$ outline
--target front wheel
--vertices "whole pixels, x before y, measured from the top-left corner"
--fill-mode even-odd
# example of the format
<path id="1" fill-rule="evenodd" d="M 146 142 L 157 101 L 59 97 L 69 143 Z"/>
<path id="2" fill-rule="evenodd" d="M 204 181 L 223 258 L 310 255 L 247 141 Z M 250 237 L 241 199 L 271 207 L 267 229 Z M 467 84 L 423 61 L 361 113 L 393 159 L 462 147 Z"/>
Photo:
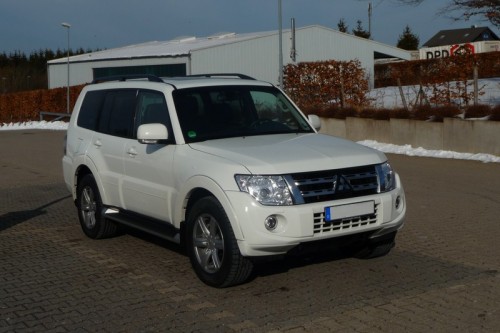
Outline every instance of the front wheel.
<path id="1" fill-rule="evenodd" d="M 196 202 L 188 214 L 187 221 L 187 249 L 190 260 L 194 270 L 197 275 L 202 281 L 208 285 L 221 288 L 230 286 L 242 283 L 246 281 L 252 272 L 253 266 L 252 262 L 241 255 L 229 220 L 224 210 L 219 202 L 213 197 L 205 197 Z"/>
<path id="2" fill-rule="evenodd" d="M 77 189 L 77 205 L 79 220 L 83 231 L 89 238 L 97 239 L 110 237 L 116 234 L 117 228 L 115 224 L 106 219 L 103 215 L 103 207 L 99 191 L 94 178 L 92 174 L 88 174 L 83 177 L 78 184 Z"/>

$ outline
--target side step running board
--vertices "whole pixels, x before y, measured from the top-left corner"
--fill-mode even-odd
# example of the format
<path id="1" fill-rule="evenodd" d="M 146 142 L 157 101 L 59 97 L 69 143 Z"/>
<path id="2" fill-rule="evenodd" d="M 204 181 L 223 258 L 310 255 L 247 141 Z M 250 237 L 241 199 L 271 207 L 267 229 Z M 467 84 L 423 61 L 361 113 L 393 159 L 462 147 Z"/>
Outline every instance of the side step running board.
<path id="1" fill-rule="evenodd" d="M 157 220 L 153 220 L 136 214 L 122 212 L 112 208 L 104 208 L 104 216 L 108 219 L 118 224 L 133 228 L 175 243 L 180 245 L 180 231 L 168 223 Z"/>

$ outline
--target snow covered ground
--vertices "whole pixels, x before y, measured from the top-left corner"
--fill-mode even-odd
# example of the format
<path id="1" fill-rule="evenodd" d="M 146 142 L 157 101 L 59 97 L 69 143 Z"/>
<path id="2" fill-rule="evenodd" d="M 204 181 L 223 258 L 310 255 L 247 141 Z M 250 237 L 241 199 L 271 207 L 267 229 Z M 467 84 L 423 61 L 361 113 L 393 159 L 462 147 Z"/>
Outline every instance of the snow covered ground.
<path id="1" fill-rule="evenodd" d="M 489 154 L 480 154 L 462 153 L 450 151 L 429 150 L 419 147 L 415 148 L 409 145 L 399 146 L 391 144 L 381 143 L 370 140 L 366 140 L 358 142 L 358 143 L 381 151 L 385 153 L 402 154 L 402 155 L 428 157 L 454 159 L 473 160 L 487 163 L 488 162 L 500 163 L 500 156 L 497 156 Z M 46 130 L 67 130 L 67 123 L 60 121 L 51 122 L 43 121 L 31 121 L 33 122 L 4 124 L 0 124 L 0 131 L 13 130 L 41 129 Z"/>

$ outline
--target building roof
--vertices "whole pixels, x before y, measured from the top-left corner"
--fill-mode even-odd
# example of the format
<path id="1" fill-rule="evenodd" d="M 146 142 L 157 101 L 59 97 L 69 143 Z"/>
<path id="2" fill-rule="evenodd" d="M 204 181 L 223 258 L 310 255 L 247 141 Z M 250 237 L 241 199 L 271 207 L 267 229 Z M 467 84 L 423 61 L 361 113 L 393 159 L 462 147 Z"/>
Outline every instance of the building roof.
<path id="1" fill-rule="evenodd" d="M 154 41 L 94 52 L 69 57 L 70 63 L 87 62 L 109 60 L 118 60 L 144 58 L 167 57 L 180 57 L 189 55 L 195 51 L 234 43 L 277 35 L 279 32 L 276 30 L 272 31 L 239 34 L 233 33 L 219 33 L 206 37 L 196 37 L 192 36 L 180 37 L 167 41 Z M 384 51 L 377 54 L 384 57 L 391 57 L 391 52 L 397 55 L 403 50 L 371 40 L 358 37 L 353 35 L 348 36 L 377 46 L 379 50 L 381 46 Z M 314 28 L 324 29 L 344 35 L 345 34 L 333 29 L 327 28 L 320 26 L 314 25 L 295 29 L 298 31 Z M 67 57 L 47 61 L 49 65 L 53 65 L 62 64 L 67 62 Z M 289 33 L 291 29 L 284 29 L 282 33 Z"/>
<path id="2" fill-rule="evenodd" d="M 167 41 L 153 41 L 95 52 L 78 55 L 70 57 L 70 62 L 83 62 L 108 60 L 142 58 L 187 56 L 193 51 L 227 44 L 236 43 L 241 41 L 263 37 L 275 34 L 275 30 L 270 32 L 262 32 L 241 34 L 231 33 L 220 33 L 205 37 L 183 36 Z M 49 61 L 48 64 L 56 64 L 66 62 L 68 58 L 60 58 Z"/>
<path id="3" fill-rule="evenodd" d="M 425 47 L 433 47 L 469 43 L 483 41 L 495 40 L 499 40 L 498 36 L 491 30 L 487 27 L 472 27 L 470 28 L 457 29 L 449 30 L 441 30 L 425 43 L 422 45 Z"/>

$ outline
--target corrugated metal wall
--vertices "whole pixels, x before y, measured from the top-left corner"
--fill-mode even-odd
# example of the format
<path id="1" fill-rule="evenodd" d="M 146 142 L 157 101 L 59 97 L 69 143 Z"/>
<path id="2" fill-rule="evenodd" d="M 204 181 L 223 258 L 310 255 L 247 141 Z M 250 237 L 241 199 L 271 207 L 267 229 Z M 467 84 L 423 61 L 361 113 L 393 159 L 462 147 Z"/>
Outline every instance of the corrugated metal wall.
<path id="1" fill-rule="evenodd" d="M 277 34 L 232 44 L 228 44 L 202 50 L 193 51 L 192 58 L 192 73 L 197 74 L 219 72 L 235 72 L 245 74 L 259 79 L 277 84 L 279 75 L 278 66 L 278 56 L 279 50 Z M 400 57 L 404 59 L 410 59 L 410 53 L 402 50 L 379 43 L 321 27 L 313 26 L 296 30 L 296 62 L 302 62 L 332 60 L 346 61 L 358 59 L 366 70 L 373 88 L 374 72 L 374 51 Z M 291 63 L 290 52 L 291 44 L 290 31 L 283 33 L 283 49 L 284 65 Z"/>
<path id="2" fill-rule="evenodd" d="M 277 83 L 278 71 L 278 47 L 277 36 L 264 37 L 242 42 L 224 45 L 207 49 L 194 51 L 191 56 L 192 74 L 215 73 L 229 73 L 231 72 L 245 74 L 261 80 Z"/>
<path id="3" fill-rule="evenodd" d="M 91 62 L 83 62 L 71 64 L 70 76 L 72 85 L 80 84 L 92 81 L 92 68 L 103 67 L 154 65 L 186 63 L 188 74 L 223 73 L 242 73 L 277 85 L 279 76 L 278 54 L 279 50 L 278 42 L 279 38 L 278 33 L 270 33 L 262 37 L 231 43 L 229 39 L 227 44 L 219 45 L 197 50 L 194 45 L 191 57 L 162 57 L 126 59 Z M 325 60 L 340 60 L 345 61 L 358 59 L 366 70 L 372 87 L 374 78 L 374 52 L 388 54 L 408 60 L 412 57 L 409 52 L 369 40 L 342 33 L 335 30 L 319 26 L 312 26 L 296 29 L 296 62 L 320 61 Z M 49 64 L 49 88 L 66 86 L 66 64 Z M 286 30 L 283 35 L 283 61 L 285 65 L 291 62 L 290 55 L 291 42 L 290 37 L 290 31 Z"/>

